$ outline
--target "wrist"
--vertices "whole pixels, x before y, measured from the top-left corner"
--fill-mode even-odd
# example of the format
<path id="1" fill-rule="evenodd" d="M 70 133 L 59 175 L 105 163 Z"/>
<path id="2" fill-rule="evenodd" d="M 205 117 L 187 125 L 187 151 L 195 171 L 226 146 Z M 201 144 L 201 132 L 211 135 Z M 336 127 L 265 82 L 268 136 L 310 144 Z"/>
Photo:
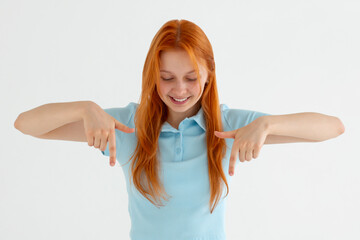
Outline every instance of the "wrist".
<path id="1" fill-rule="evenodd" d="M 258 118 L 259 121 L 264 131 L 267 135 L 271 134 L 271 124 L 270 117 L 272 116 L 262 116 Z"/>
<path id="2" fill-rule="evenodd" d="M 87 115 L 91 113 L 97 105 L 95 102 L 89 101 L 79 101 L 80 105 L 79 109 L 80 115 L 82 119 Z"/>

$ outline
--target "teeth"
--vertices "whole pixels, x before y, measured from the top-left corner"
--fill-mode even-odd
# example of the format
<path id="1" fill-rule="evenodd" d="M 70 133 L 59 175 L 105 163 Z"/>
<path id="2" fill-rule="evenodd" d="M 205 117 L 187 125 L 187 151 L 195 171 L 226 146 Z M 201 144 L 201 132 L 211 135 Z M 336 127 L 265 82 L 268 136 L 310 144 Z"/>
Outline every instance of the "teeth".
<path id="1" fill-rule="evenodd" d="M 173 97 L 174 100 L 181 102 L 186 100 L 188 98 L 181 99 L 177 99 Z"/>

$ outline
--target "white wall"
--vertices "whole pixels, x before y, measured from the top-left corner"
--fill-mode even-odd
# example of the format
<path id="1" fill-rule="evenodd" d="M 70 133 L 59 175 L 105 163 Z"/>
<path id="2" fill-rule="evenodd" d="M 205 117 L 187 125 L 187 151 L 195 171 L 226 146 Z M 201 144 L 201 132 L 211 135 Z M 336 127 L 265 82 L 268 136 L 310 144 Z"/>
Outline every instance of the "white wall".
<path id="1" fill-rule="evenodd" d="M 243 108 L 275 114 L 284 114 L 300 112 L 316 112 L 339 117 L 345 125 L 346 132 L 337 138 L 318 143 L 299 143 L 264 145 L 258 158 L 239 165 L 233 178 L 227 206 L 227 240 L 244 239 L 291 240 L 302 239 L 360 239 L 359 214 L 359 129 L 360 31 L 360 2 L 355 0 L 259 1 L 143 1 L 99 1 L 1 0 L 0 5 L 0 103 L 3 110 L 0 128 L 2 132 L 0 158 L 0 239 L 54 239 L 128 239 L 130 228 L 124 175 L 119 164 L 113 168 L 109 166 L 109 159 L 86 143 L 39 139 L 23 134 L 14 128 L 13 123 L 20 113 L 47 103 L 92 100 L 104 108 L 125 106 L 130 101 L 137 102 L 140 96 L 142 69 L 151 40 L 159 28 L 167 21 L 173 19 L 186 19 L 194 22 L 204 30 L 213 46 L 221 102 L 232 108 Z"/>

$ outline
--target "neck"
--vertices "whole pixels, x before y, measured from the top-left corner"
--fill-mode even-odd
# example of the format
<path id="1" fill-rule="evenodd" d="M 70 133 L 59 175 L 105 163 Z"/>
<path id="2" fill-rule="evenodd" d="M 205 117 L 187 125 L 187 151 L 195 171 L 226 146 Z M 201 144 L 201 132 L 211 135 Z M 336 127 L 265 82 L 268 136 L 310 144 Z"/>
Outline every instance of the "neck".
<path id="1" fill-rule="evenodd" d="M 191 108 L 184 112 L 174 112 L 170 110 L 168 113 L 168 117 L 166 121 L 173 127 L 177 129 L 178 129 L 179 124 L 186 118 L 188 118 L 195 115 L 200 109 L 201 107 L 200 101 L 197 103 Z"/>

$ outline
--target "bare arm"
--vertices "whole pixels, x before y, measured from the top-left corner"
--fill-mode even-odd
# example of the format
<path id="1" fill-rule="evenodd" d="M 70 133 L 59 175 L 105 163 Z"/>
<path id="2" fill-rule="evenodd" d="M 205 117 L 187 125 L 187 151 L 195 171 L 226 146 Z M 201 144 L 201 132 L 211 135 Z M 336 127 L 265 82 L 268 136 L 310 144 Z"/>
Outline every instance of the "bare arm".
<path id="1" fill-rule="evenodd" d="M 82 120 L 83 116 L 88 109 L 92 103 L 91 101 L 77 101 L 73 102 L 48 103 L 22 113 L 18 116 L 14 124 L 14 127 L 23 133 L 28 135 L 37 136 L 47 133 L 53 130 L 69 123 L 76 122 Z"/>
<path id="2" fill-rule="evenodd" d="M 108 141 L 109 145 L 110 166 L 114 166 L 116 161 L 116 144 L 115 129 L 128 133 L 132 133 L 135 129 L 126 126 L 107 113 L 99 106 L 95 103 L 91 101 L 79 101 L 75 102 L 55 103 L 46 104 L 30 110 L 19 115 L 14 124 L 15 128 L 25 134 L 44 139 L 54 139 L 74 141 L 88 142 L 88 145 L 99 149 L 105 151 Z"/>
<path id="3" fill-rule="evenodd" d="M 267 135 L 278 135 L 292 137 L 283 139 L 291 141 L 295 138 L 306 139 L 310 141 L 317 142 L 324 141 L 329 139 L 334 138 L 344 133 L 345 129 L 344 125 L 338 117 L 332 116 L 314 112 L 300 112 L 302 113 L 297 113 L 280 115 L 262 116 L 260 121 L 262 120 L 266 127 Z M 280 138 L 272 137 L 274 141 L 281 140 Z"/>

